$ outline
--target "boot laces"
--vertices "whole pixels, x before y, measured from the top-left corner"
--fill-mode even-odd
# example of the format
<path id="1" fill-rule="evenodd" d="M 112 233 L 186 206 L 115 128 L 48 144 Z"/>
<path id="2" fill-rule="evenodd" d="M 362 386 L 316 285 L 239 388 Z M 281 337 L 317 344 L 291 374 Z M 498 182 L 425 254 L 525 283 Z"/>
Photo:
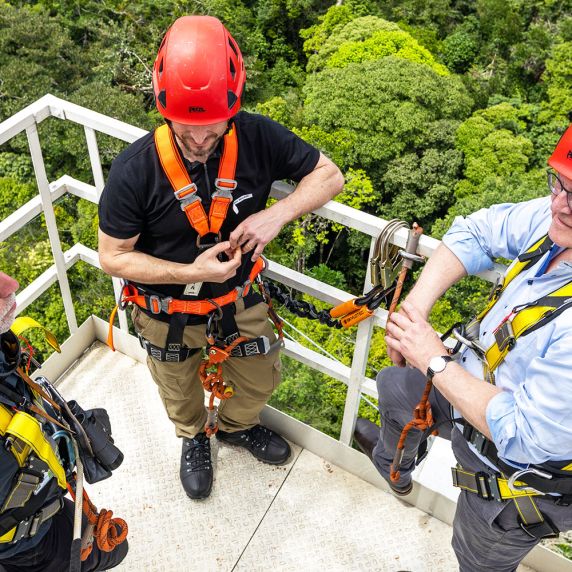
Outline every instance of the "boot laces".
<path id="1" fill-rule="evenodd" d="M 185 447 L 187 447 L 184 456 L 187 465 L 190 466 L 189 471 L 192 472 L 203 470 L 209 470 L 211 467 L 211 463 L 210 440 L 204 434 L 200 434 L 191 439 L 185 439 Z"/>

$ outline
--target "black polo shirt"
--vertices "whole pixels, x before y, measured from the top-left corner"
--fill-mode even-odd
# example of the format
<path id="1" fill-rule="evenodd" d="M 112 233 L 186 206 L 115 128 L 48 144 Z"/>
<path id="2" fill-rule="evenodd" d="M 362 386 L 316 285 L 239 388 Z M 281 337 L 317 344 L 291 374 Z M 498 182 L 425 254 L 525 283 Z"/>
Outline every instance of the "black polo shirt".
<path id="1" fill-rule="evenodd" d="M 197 246 L 197 233 L 190 225 L 160 164 L 152 132 L 131 145 L 114 160 L 99 205 L 99 226 L 104 233 L 115 238 L 124 239 L 140 234 L 135 249 L 161 259 L 182 263 L 192 263 L 199 253 Z M 221 240 L 227 240 L 231 232 L 250 215 L 265 209 L 272 182 L 283 179 L 300 180 L 314 169 L 319 159 L 319 151 L 279 124 L 261 115 L 241 112 L 234 117 L 238 142 L 238 159 L 236 169 L 237 188 L 233 193 L 233 201 L 221 230 Z M 182 157 L 193 183 L 197 185 L 204 209 L 208 214 L 223 145 L 222 141 L 205 164 L 191 163 Z M 159 284 L 141 285 L 144 289 L 180 299 L 203 299 L 212 296 L 209 284 L 204 283 L 198 296 L 184 296 L 185 285 Z M 249 254 L 243 257 L 243 263 L 236 276 L 227 282 L 228 290 L 245 281 L 252 265 Z"/>

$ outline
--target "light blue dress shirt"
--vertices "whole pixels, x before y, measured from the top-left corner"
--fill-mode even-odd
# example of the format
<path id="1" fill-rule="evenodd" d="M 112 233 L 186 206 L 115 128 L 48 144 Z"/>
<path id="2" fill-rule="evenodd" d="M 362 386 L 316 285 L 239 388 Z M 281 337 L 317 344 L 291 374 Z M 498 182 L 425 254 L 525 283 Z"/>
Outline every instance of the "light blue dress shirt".
<path id="1" fill-rule="evenodd" d="M 540 329 L 518 339 L 516 344 L 495 372 L 496 383 L 503 391 L 491 399 L 486 409 L 486 419 L 500 457 L 514 465 L 538 464 L 551 460 L 572 460 L 572 309 L 568 309 Z M 442 242 L 458 257 L 470 275 L 492 268 L 492 259 L 502 257 L 513 260 L 546 234 L 551 222 L 550 197 L 514 204 L 503 204 L 480 210 L 466 218 L 457 217 Z M 485 317 L 481 325 L 480 342 L 486 349 L 494 343 L 493 331 L 515 306 L 535 301 L 572 281 L 572 263 L 563 262 L 546 274 L 547 261 L 562 249 L 555 245 L 541 260 L 518 275 L 503 292 L 500 299 Z M 459 362 L 468 372 L 483 379 L 482 364 L 471 350 L 465 349 Z"/>

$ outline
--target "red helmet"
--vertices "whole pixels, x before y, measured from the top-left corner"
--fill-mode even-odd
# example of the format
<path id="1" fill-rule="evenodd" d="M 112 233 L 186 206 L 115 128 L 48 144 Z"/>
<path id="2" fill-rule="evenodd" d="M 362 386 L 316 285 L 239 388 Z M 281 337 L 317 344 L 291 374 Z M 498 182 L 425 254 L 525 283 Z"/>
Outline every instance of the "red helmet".
<path id="1" fill-rule="evenodd" d="M 243 59 L 239 47 L 223 24 L 216 18 L 209 16 L 186 16 L 177 19 L 167 32 L 162 42 L 154 65 L 153 76 L 153 85 L 157 109 L 165 118 L 179 123 L 201 125 L 216 123 L 227 120 L 238 112 L 246 77 Z"/>
<path id="2" fill-rule="evenodd" d="M 561 174 L 571 179 L 572 179 L 572 125 L 570 125 L 561 137 L 554 151 L 548 161 L 548 164 Z"/>

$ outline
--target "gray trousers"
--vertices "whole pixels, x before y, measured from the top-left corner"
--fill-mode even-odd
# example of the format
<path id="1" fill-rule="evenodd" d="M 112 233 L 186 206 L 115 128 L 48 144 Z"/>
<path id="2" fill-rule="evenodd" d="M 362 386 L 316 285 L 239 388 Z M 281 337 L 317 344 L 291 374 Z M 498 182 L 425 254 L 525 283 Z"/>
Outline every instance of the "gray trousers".
<path id="1" fill-rule="evenodd" d="M 524 557 L 538 542 L 523 531 L 518 524 L 516 507 L 513 501 L 500 502 L 483 500 L 475 494 L 461 491 L 453 525 L 452 545 L 458 560 L 460 572 L 513 572 Z M 415 369 L 391 367 L 380 372 L 376 378 L 380 400 L 381 425 L 380 438 L 373 452 L 373 462 L 383 477 L 389 481 L 389 470 L 402 429 L 411 419 L 413 410 L 421 398 L 426 382 L 425 376 Z M 439 426 L 439 435 L 450 440 L 457 462 L 468 471 L 475 472 L 489 469 L 469 448 L 460 431 L 449 422 Z M 560 531 L 572 530 L 572 507 L 560 506 L 539 497 L 535 502 L 542 513 L 550 518 Z M 399 484 L 406 484 L 414 467 L 415 456 L 422 435 L 420 431 L 413 429 L 407 437 Z M 450 404 L 439 392 L 433 389 L 430 398 L 433 416 L 436 423 L 450 418 Z"/>

